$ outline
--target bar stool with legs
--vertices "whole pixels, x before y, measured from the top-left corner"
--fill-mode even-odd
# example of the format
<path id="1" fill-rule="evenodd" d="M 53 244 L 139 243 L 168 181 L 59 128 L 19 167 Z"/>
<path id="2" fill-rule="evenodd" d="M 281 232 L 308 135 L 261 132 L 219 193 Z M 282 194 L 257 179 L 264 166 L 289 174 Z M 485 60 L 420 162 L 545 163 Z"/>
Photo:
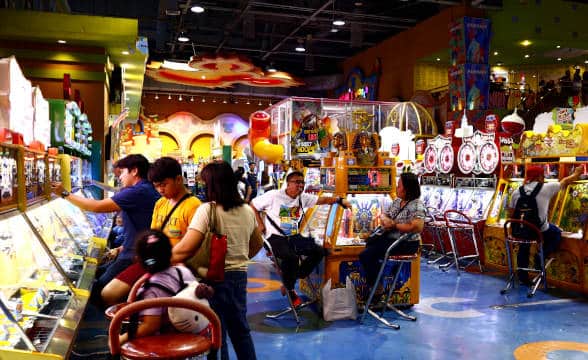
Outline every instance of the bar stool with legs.
<path id="1" fill-rule="evenodd" d="M 276 319 L 282 316 L 291 312 L 293 313 L 296 323 L 300 325 L 300 317 L 298 311 L 307 306 L 315 302 L 317 300 L 311 300 L 304 302 L 300 305 L 294 306 L 293 300 L 291 296 L 289 291 L 286 291 L 286 295 L 288 300 L 289 306 L 286 308 L 276 313 L 272 314 L 267 314 L 266 318 L 272 319 Z M 283 280 L 282 271 L 280 266 L 278 257 L 274 255 L 271 245 L 268 240 L 264 239 L 264 246 L 267 252 L 267 255 L 271 260 L 275 269 L 279 276 L 283 287 Z"/>
<path id="2" fill-rule="evenodd" d="M 186 299 L 165 297 L 142 300 L 131 303 L 120 309 L 114 316 L 109 327 L 109 347 L 112 355 L 121 355 L 121 358 L 130 359 L 184 359 L 208 353 L 212 349 L 219 349 L 221 345 L 221 326 L 219 318 L 212 309 L 194 300 Z M 177 332 L 134 338 L 121 345 L 119 339 L 122 322 L 132 314 L 148 308 L 156 307 L 176 307 L 194 310 L 198 312 L 208 319 L 211 325 L 211 336 L 189 333 L 177 333 Z"/>
<path id="3" fill-rule="evenodd" d="M 388 308 L 403 318 L 412 321 L 417 321 L 416 317 L 407 314 L 402 311 L 393 305 L 389 303 L 390 298 L 395 289 L 400 274 L 404 266 L 410 267 L 412 262 L 419 257 L 420 246 L 416 253 L 407 255 L 390 255 L 393 250 L 403 242 L 412 240 L 420 234 L 412 233 L 407 233 L 402 235 L 399 239 L 395 241 L 389 246 L 384 255 L 382 263 L 374 284 L 366 301 L 364 311 L 360 318 L 360 323 L 363 323 L 367 313 L 388 327 L 395 329 L 399 329 L 400 325 L 388 321 L 383 317 Z M 383 307 L 379 314 L 370 308 L 377 289 L 380 284 L 384 285 L 384 280 L 392 277 L 393 280 L 387 292 Z M 388 264 L 389 273 L 384 273 Z"/>
<path id="4" fill-rule="evenodd" d="M 422 244 L 423 251 L 426 247 L 430 247 L 427 252 L 429 256 L 434 253 L 436 257 L 427 260 L 427 264 L 436 264 L 441 262 L 440 266 L 444 265 L 443 261 L 449 260 L 453 254 L 445 250 L 443 239 L 443 234 L 446 233 L 446 222 L 443 220 L 437 220 L 436 212 L 436 208 L 430 207 L 425 208 L 425 222 L 423 232 L 428 232 L 430 235 L 432 240 L 432 244 Z M 434 249 L 438 248 L 439 252 Z"/>
<path id="5" fill-rule="evenodd" d="M 464 269 L 476 262 L 477 262 L 481 273 L 483 270 L 480 260 L 480 255 L 478 247 L 478 232 L 475 225 L 467 215 L 457 210 L 448 210 L 444 212 L 444 217 L 446 224 L 454 259 L 453 260 L 458 275 L 460 275 L 460 261 L 469 260 L 467 264 L 462 267 Z M 458 240 L 469 240 L 473 242 L 474 254 L 459 255 L 457 243 Z"/>
<path id="6" fill-rule="evenodd" d="M 553 259 L 549 259 L 546 265 L 543 250 L 543 235 L 539 228 L 532 224 L 526 221 L 517 219 L 508 219 L 504 225 L 505 247 L 506 249 L 509 272 L 506 286 L 501 290 L 501 294 L 507 293 L 514 285 L 515 274 L 518 270 L 530 272 L 536 274 L 531 282 L 531 286 L 527 295 L 529 297 L 533 296 L 540 285 L 543 284 L 545 290 L 547 290 L 546 268 L 550 265 Z M 536 245 L 540 263 L 540 269 L 525 267 L 519 267 L 518 262 L 516 268 L 513 264 L 513 251 L 516 244 L 529 246 Z M 527 238 L 517 237 L 512 234 L 512 228 L 513 224 L 519 224 L 527 229 L 530 235 Z"/>

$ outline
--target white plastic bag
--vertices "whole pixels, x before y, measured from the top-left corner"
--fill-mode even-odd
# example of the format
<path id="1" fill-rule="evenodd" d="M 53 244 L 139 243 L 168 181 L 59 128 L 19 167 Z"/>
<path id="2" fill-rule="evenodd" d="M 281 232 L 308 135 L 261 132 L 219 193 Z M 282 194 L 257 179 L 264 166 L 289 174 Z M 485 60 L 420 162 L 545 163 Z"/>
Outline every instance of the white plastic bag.
<path id="1" fill-rule="evenodd" d="M 327 321 L 350 319 L 356 320 L 357 316 L 356 290 L 350 278 L 346 276 L 346 288 L 339 288 L 331 289 L 331 279 L 329 279 L 322 289 L 323 318 Z"/>

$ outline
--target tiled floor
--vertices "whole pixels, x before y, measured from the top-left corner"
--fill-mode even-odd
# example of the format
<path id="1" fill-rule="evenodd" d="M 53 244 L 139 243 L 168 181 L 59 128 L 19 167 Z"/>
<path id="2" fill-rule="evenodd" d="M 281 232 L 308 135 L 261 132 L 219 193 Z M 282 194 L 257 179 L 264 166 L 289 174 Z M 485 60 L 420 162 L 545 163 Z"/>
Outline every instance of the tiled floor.
<path id="1" fill-rule="evenodd" d="M 539 290 L 534 298 L 528 300 L 525 287 L 516 288 L 507 295 L 499 295 L 505 280 L 500 276 L 465 273 L 458 277 L 454 270 L 443 272 L 423 261 L 421 268 L 420 303 L 406 311 L 419 317 L 416 322 L 396 319 L 392 313 L 389 317 L 402 326 L 399 330 L 389 329 L 372 318 L 367 318 L 364 325 L 352 320 L 332 322 L 324 322 L 313 308 L 302 310 L 302 324 L 298 330 L 291 315 L 279 320 L 266 319 L 265 314 L 283 308 L 287 301 L 280 294 L 276 275 L 266 257 L 258 256 L 249 271 L 248 315 L 256 348 L 258 359 L 434 359 L 482 359 L 486 360 L 523 359 L 588 359 L 588 304 L 583 296 L 551 290 L 547 293 Z M 89 307 L 73 351 L 80 355 L 106 350 L 107 323 L 95 308 Z M 101 355 L 96 354 L 90 358 L 101 359 Z M 83 358 L 74 354 L 72 358 Z"/>

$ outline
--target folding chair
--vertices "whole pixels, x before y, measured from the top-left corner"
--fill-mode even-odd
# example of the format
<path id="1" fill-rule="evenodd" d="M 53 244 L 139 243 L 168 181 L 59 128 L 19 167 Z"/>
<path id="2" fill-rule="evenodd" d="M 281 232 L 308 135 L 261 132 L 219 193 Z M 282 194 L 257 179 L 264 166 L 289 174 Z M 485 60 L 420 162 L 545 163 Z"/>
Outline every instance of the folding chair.
<path id="1" fill-rule="evenodd" d="M 389 303 L 390 298 L 395 289 L 400 274 L 404 266 L 411 266 L 411 262 L 419 258 L 420 246 L 414 254 L 404 255 L 390 255 L 394 248 L 404 241 L 410 241 L 419 234 L 408 233 L 403 235 L 389 246 L 384 255 L 382 263 L 374 284 L 366 301 L 364 311 L 360 318 L 360 323 L 363 323 L 367 313 L 388 327 L 395 329 L 399 329 L 400 325 L 390 322 L 384 318 L 384 314 L 388 308 L 406 320 L 417 321 L 417 317 L 409 315 Z M 387 292 L 383 308 L 379 314 L 369 308 L 372 302 L 378 286 L 387 278 L 393 278 L 393 281 Z M 398 266 L 388 266 L 390 272 L 385 274 L 386 266 L 391 263 Z"/>
<path id="2" fill-rule="evenodd" d="M 300 305 L 295 307 L 293 304 L 293 300 L 290 295 L 289 291 L 286 291 L 286 296 L 288 300 L 289 306 L 286 308 L 276 313 L 272 314 L 267 314 L 266 318 L 272 319 L 276 319 L 288 313 L 292 312 L 294 316 L 296 323 L 300 325 L 300 317 L 298 312 L 303 308 L 317 301 L 315 300 L 311 300 L 304 302 Z M 275 256 L 273 252 L 272 247 L 268 240 L 264 239 L 264 246 L 266 249 L 268 258 L 270 258 L 276 271 L 280 277 L 280 281 L 284 287 L 283 277 L 279 259 Z"/>
<path id="3" fill-rule="evenodd" d="M 514 285 L 515 273 L 519 270 L 535 273 L 535 277 L 531 280 L 531 286 L 527 295 L 529 298 L 533 297 L 539 286 L 543 283 L 544 289 L 547 290 L 546 268 L 551 264 L 553 258 L 549 259 L 546 265 L 543 250 L 543 235 L 539 228 L 532 224 L 526 221 L 517 219 L 508 219 L 504 225 L 505 246 L 507 254 L 509 273 L 506 285 L 501 291 L 501 295 L 507 293 Z M 540 262 L 540 269 L 525 267 L 519 267 L 518 262 L 516 267 L 513 266 L 513 251 L 516 244 L 520 245 L 525 244 L 530 246 L 536 244 Z M 524 226 L 532 232 L 534 239 L 526 239 L 517 237 L 511 234 L 512 224 L 520 224 Z"/>

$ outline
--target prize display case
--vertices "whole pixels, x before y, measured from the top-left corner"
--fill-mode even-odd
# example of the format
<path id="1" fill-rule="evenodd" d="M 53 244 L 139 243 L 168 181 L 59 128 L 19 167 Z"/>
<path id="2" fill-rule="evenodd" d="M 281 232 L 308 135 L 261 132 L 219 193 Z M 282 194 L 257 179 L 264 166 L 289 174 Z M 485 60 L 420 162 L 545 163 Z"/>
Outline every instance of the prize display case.
<path id="1" fill-rule="evenodd" d="M 0 306 L 2 310 L 0 314 L 0 359 L 51 358 L 67 358 L 75 334 L 86 304 L 88 292 L 74 288 L 66 273 L 60 265 L 60 260 L 50 253 L 49 248 L 39 237 L 37 232 L 31 227 L 24 214 L 14 211 L 0 215 L 1 236 L 0 241 Z"/>
<path id="2" fill-rule="evenodd" d="M 19 177 L 23 176 L 22 169 L 19 173 L 19 168 L 17 164 L 22 156 L 22 147 L 5 144 L 0 144 L 0 210 L 4 210 L 17 207 L 19 202 L 24 202 L 24 191 L 20 194 L 18 185 L 19 181 Z"/>
<path id="3" fill-rule="evenodd" d="M 49 193 L 49 187 L 50 183 L 46 180 L 49 178 L 48 173 L 49 172 L 47 156 L 45 152 L 31 150 L 29 149 L 24 149 L 24 179 L 26 198 L 28 203 L 34 203 L 44 199 L 48 199 Z"/>
<path id="4" fill-rule="evenodd" d="M 24 215 L 26 219 L 51 253 L 58 260 L 59 265 L 75 288 L 90 290 L 97 263 L 95 258 L 100 254 L 100 245 L 95 245 L 91 234 L 87 230 L 91 229 L 89 223 L 83 224 L 84 217 L 72 218 L 71 208 L 64 204 L 68 201 L 61 199 L 55 199 L 47 203 L 36 204 L 27 209 Z"/>

